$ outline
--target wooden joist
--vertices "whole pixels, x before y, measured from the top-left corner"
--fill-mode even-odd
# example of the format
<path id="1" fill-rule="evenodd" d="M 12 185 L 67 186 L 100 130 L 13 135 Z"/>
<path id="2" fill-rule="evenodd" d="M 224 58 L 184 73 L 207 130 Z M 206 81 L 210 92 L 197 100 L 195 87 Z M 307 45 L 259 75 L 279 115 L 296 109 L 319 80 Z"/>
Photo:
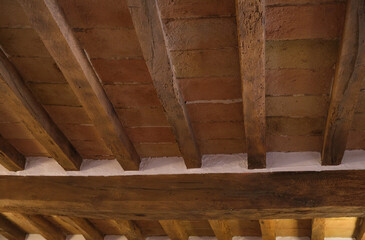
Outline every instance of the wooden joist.
<path id="1" fill-rule="evenodd" d="M 181 153 L 184 159 L 187 168 L 197 168 L 201 166 L 201 156 L 189 119 L 186 108 L 176 81 L 168 51 L 166 46 L 165 35 L 159 12 L 157 1 L 153 0 L 149 1 L 141 0 L 127 0 L 132 18 L 145 60 L 154 84 L 156 91 L 163 106 L 168 120 L 173 130 Z"/>
<path id="2" fill-rule="evenodd" d="M 311 240 L 324 240 L 325 236 L 326 220 L 323 218 L 314 218 L 312 221 L 312 227 Z"/>
<path id="3" fill-rule="evenodd" d="M 0 215 L 0 235 L 2 235 L 8 239 L 9 240 L 16 240 L 25 239 L 26 235 L 26 233 L 17 226 L 10 221 L 6 218 L 4 216 Z"/>
<path id="4" fill-rule="evenodd" d="M 25 161 L 26 161 L 24 156 L 10 144 L 0 135 L 0 164 L 4 166 L 6 168 L 11 171 L 19 171 L 24 169 L 25 165 Z"/>
<path id="5" fill-rule="evenodd" d="M 6 99 L 7 103 L 22 121 L 38 142 L 40 142 L 52 157 L 66 170 L 78 170 L 82 162 L 82 158 L 62 132 L 53 121 L 43 107 L 35 98 L 27 87 L 14 67 L 9 61 L 5 54 L 0 50 L 0 94 L 2 98 Z"/>
<path id="6" fill-rule="evenodd" d="M 262 237 L 262 240 L 275 240 L 276 238 L 276 225 L 275 220 L 259 220 Z"/>
<path id="7" fill-rule="evenodd" d="M 209 220 L 209 223 L 217 239 L 218 240 L 232 240 L 233 235 L 231 231 L 230 227 L 226 220 Z"/>
<path id="8" fill-rule="evenodd" d="M 181 221 L 175 220 L 161 220 L 159 221 L 167 236 L 172 240 L 187 240 L 189 239 L 189 235 Z"/>
<path id="9" fill-rule="evenodd" d="M 63 232 L 42 216 L 38 215 L 29 215 L 21 214 L 20 216 L 31 225 L 36 229 L 37 229 L 40 234 L 47 240 L 65 240 L 66 236 Z"/>
<path id="10" fill-rule="evenodd" d="M 355 240 L 364 240 L 365 238 L 365 220 L 364 218 L 360 218 L 358 229 L 355 236 L 353 236 L 357 239 Z"/>
<path id="11" fill-rule="evenodd" d="M 287 218 L 298 219 L 337 217 L 365 217 L 365 170 L 342 170 L 340 171 L 257 173 L 243 174 L 236 173 L 214 174 L 143 175 L 135 176 L 112 176 L 108 177 L 96 176 L 83 177 L 79 176 L 66 177 L 62 176 L 0 176 L 0 211 L 7 212 L 21 212 L 29 214 L 56 215 L 64 215 L 78 217 L 95 218 L 147 220 L 160 220 L 173 219 L 177 220 L 210 219 L 283 219 Z"/>
<path id="12" fill-rule="evenodd" d="M 365 81 L 365 9 L 363 0 L 348 0 L 345 23 L 340 50 L 339 58 L 337 63 L 335 76 L 331 93 L 331 97 L 327 120 L 322 151 L 322 165 L 337 165 L 341 163 L 346 147 L 348 135 L 350 130 L 354 113 L 361 87 L 362 82 Z"/>
<path id="13" fill-rule="evenodd" d="M 124 170 L 139 170 L 140 159 L 117 115 L 86 55 L 81 48 L 65 18 L 56 0 L 18 0 L 28 16 L 33 27 L 38 33 L 44 44 L 62 72 L 65 78 L 83 106 L 98 131 L 99 134 L 122 166 Z"/>
<path id="14" fill-rule="evenodd" d="M 265 168 L 266 164 L 265 129 L 265 52 L 265 1 L 257 0 L 236 0 L 236 14 L 238 33 L 238 40 L 240 63 L 243 107 L 243 116 L 248 158 L 248 168 L 252 169 L 257 168 Z"/>
<path id="15" fill-rule="evenodd" d="M 123 235 L 125 235 L 128 240 L 143 240 L 144 238 L 142 234 L 140 229 L 133 221 L 127 220 L 115 219 L 117 220 L 111 220 L 114 226 L 118 228 L 121 233 L 123 233 Z"/>

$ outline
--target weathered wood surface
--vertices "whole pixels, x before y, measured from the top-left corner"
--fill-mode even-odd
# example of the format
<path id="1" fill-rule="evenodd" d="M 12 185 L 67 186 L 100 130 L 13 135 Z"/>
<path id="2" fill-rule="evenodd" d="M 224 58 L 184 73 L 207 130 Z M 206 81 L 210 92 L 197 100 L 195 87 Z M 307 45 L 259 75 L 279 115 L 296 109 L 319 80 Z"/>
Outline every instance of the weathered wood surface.
<path id="1" fill-rule="evenodd" d="M 69 227 L 77 229 L 83 236 L 86 240 L 103 240 L 104 238 L 103 234 L 98 231 L 87 219 L 79 218 L 75 217 L 57 216 L 57 222 L 62 226 L 66 225 L 66 227 Z"/>
<path id="2" fill-rule="evenodd" d="M 218 240 L 232 240 L 233 235 L 230 228 L 229 224 L 224 220 L 209 220 L 209 223 L 217 239 Z"/>
<path id="3" fill-rule="evenodd" d="M 154 0 L 149 1 L 139 0 L 127 0 L 128 5 L 141 47 L 145 59 L 156 90 L 160 100 L 163 106 L 168 120 L 173 130 L 181 153 L 188 168 L 197 168 L 201 166 L 201 155 L 190 122 L 187 111 L 178 86 L 172 67 L 172 65 L 168 50 L 166 46 L 165 35 L 161 20 L 157 2 Z"/>
<path id="4" fill-rule="evenodd" d="M 18 240 L 25 239 L 26 233 L 17 226 L 10 221 L 6 218 L 4 216 L 0 215 L 0 235 L 2 235 L 8 239 L 9 240 Z"/>
<path id="5" fill-rule="evenodd" d="M 339 59 L 337 63 L 335 77 L 332 88 L 331 97 L 327 120 L 322 151 L 322 165 L 337 165 L 341 163 L 346 147 L 348 136 L 361 88 L 362 84 L 365 80 L 365 5 L 363 0 L 348 0 L 345 24 L 343 33 Z"/>
<path id="6" fill-rule="evenodd" d="M 189 238 L 189 234 L 184 226 L 181 221 L 175 220 L 161 220 L 159 221 L 167 236 L 172 240 L 188 240 Z"/>
<path id="7" fill-rule="evenodd" d="M 0 164 L 4 166 L 6 168 L 11 171 L 19 171 L 24 169 L 25 163 L 25 157 L 16 149 L 10 144 L 0 135 Z"/>
<path id="8" fill-rule="evenodd" d="M 22 218 L 35 228 L 39 231 L 38 232 L 46 239 L 49 240 L 63 240 L 67 237 L 66 236 L 63 232 L 42 216 L 38 215 L 25 215 L 21 214 Z"/>
<path id="9" fill-rule="evenodd" d="M 2 98 L 6 99 L 7 103 L 21 120 L 36 139 L 36 140 L 40 142 L 52 157 L 66 170 L 78 170 L 82 162 L 82 158 L 62 132 L 53 121 L 40 103 L 35 98 L 27 87 L 14 67 L 9 61 L 5 54 L 0 50 L 0 93 Z"/>
<path id="10" fill-rule="evenodd" d="M 266 164 L 265 129 L 265 40 L 265 1 L 259 0 L 236 0 L 236 10 L 238 34 L 238 40 L 240 63 L 241 77 L 243 108 L 243 115 L 245 131 L 248 159 L 248 166 L 250 169 L 257 168 L 265 168 Z"/>
<path id="11" fill-rule="evenodd" d="M 111 220 L 114 226 L 118 228 L 127 238 L 129 240 L 142 240 L 144 239 L 140 229 L 134 222 L 129 220 L 124 220 L 119 219 L 115 220 Z"/>
<path id="12" fill-rule="evenodd" d="M 355 240 L 364 240 L 365 238 L 365 219 L 363 218 L 358 219 L 361 221 L 359 221 L 360 225 L 359 224 L 358 229 L 356 233 L 355 234 L 357 235 L 353 236 L 357 239 Z"/>
<path id="13" fill-rule="evenodd" d="M 291 218 L 296 219 L 351 216 L 356 217 L 365 216 L 365 170 L 347 170 L 343 171 L 270 173 L 234 174 L 199 174 L 132 176 L 92 177 L 0 176 L 0 211 L 19 212 L 30 214 L 61 215 L 96 218 L 113 218 L 130 220 L 147 219 L 166 220 L 173 219 L 177 220 L 208 219 L 276 219 Z"/>
<path id="14" fill-rule="evenodd" d="M 260 223 L 260 227 L 262 235 L 262 239 L 265 240 L 275 240 L 276 238 L 276 225 L 275 220 L 260 220 L 259 223 Z"/>
<path id="15" fill-rule="evenodd" d="M 101 137 L 125 170 L 139 170 L 140 159 L 117 115 L 86 55 L 81 48 L 65 18 L 56 0 L 18 0 L 28 16 L 33 27 L 38 33 L 43 42 L 50 54 L 54 59 L 75 94 L 85 109 Z"/>
<path id="16" fill-rule="evenodd" d="M 311 240 L 324 240 L 325 236 L 326 223 L 326 219 L 322 218 L 314 218 L 312 222 L 312 229 Z"/>

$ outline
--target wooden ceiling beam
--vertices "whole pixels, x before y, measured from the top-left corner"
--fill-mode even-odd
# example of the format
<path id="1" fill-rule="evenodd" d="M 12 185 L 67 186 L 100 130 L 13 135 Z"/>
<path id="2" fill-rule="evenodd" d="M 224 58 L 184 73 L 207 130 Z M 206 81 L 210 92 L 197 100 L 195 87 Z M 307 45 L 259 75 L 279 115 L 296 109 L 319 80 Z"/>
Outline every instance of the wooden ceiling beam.
<path id="1" fill-rule="evenodd" d="M 22 214 L 18 216 L 20 216 L 31 225 L 36 229 L 38 230 L 40 235 L 41 235 L 47 240 L 65 240 L 66 236 L 63 232 L 42 216 L 38 215 L 28 215 Z"/>
<path id="2" fill-rule="evenodd" d="M 365 81 L 365 9 L 363 0 L 348 0 L 345 22 L 339 58 L 337 63 L 334 81 L 332 87 L 330 104 L 327 118 L 322 151 L 322 165 L 337 165 L 341 163 L 346 147 L 349 131 L 351 127 L 353 117 L 363 81 Z"/>
<path id="3" fill-rule="evenodd" d="M 23 154 L 22 154 L 10 144 L 0 135 L 0 164 L 2 165 L 6 168 L 11 171 L 19 171 L 24 169 L 26 160 Z"/>
<path id="4" fill-rule="evenodd" d="M 184 226 L 181 221 L 177 220 L 161 220 L 159 221 L 167 236 L 172 240 L 188 240 L 189 238 L 189 234 Z"/>
<path id="5" fill-rule="evenodd" d="M 225 220 L 209 220 L 209 223 L 217 239 L 218 240 L 232 240 L 233 235 L 231 231 L 230 227 L 227 221 Z"/>
<path id="6" fill-rule="evenodd" d="M 253 169 L 266 167 L 265 127 L 265 119 L 266 115 L 265 110 L 265 19 L 265 1 L 257 0 L 236 0 L 236 18 L 238 31 L 238 41 L 240 62 L 243 108 L 243 117 L 246 141 L 248 160 L 248 168 Z"/>
<path id="7" fill-rule="evenodd" d="M 311 240 L 324 240 L 325 236 L 326 220 L 327 219 L 321 218 L 314 218 L 312 221 L 312 227 Z"/>
<path id="8" fill-rule="evenodd" d="M 203 219 L 284 219 L 288 218 L 298 219 L 338 217 L 365 217 L 365 170 L 342 170 L 340 171 L 303 172 L 251 173 L 193 174 L 159 175 L 115 176 L 106 177 L 102 176 L 0 176 L 0 211 L 7 212 L 21 212 L 29 214 L 56 215 L 62 215 L 87 218 L 104 218 L 146 220 L 182 219 L 186 220 Z"/>
<path id="9" fill-rule="evenodd" d="M 9 240 L 16 240 L 25 239 L 26 235 L 26 233 L 17 226 L 10 221 L 6 218 L 4 216 L 0 215 L 0 235 L 2 235 Z"/>
<path id="10" fill-rule="evenodd" d="M 23 81 L 13 65 L 10 62 L 5 54 L 0 50 L 0 93 L 2 98 L 6 99 L 7 103 L 25 125 L 39 143 L 41 143 L 48 152 L 65 170 L 78 170 L 82 162 L 82 158 L 62 132 L 53 121 L 40 103 L 36 99 Z"/>
<path id="11" fill-rule="evenodd" d="M 119 119 L 98 78 L 85 53 L 80 46 L 65 18 L 56 0 L 18 0 L 28 16 L 33 27 L 38 33 L 44 44 L 62 72 L 67 81 L 89 116 L 101 137 L 112 152 L 124 170 L 139 170 L 140 159 L 133 145 Z"/>
<path id="12" fill-rule="evenodd" d="M 201 165 L 201 154 L 196 141 L 184 102 L 179 89 L 172 67 L 171 61 L 166 44 L 164 31 L 157 2 L 154 0 L 149 1 L 141 0 L 127 0 L 134 25 L 141 47 L 148 68 L 158 95 L 166 114 L 168 120 L 173 129 L 178 146 L 186 164 L 187 168 L 199 168 Z"/>
<path id="13" fill-rule="evenodd" d="M 69 225 L 69 227 L 74 228 L 83 235 L 86 240 L 103 240 L 104 238 L 103 234 L 100 232 L 86 219 L 76 217 L 58 216 L 54 216 L 55 220 L 62 225 Z"/>
<path id="14" fill-rule="evenodd" d="M 111 222 L 114 226 L 118 228 L 120 232 L 122 232 L 128 240 L 144 240 L 144 238 L 140 229 L 134 222 L 129 220 L 115 219 L 116 220 L 111 220 Z"/>
<path id="15" fill-rule="evenodd" d="M 276 224 L 275 220 L 259 220 L 262 237 L 262 240 L 275 240 L 276 238 Z"/>

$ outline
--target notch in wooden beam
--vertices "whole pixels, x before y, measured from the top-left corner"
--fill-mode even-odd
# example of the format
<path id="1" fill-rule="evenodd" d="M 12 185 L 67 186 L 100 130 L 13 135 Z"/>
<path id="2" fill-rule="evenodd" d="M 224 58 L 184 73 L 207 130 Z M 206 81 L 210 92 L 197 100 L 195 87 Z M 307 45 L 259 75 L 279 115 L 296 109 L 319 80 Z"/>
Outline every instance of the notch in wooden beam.
<path id="1" fill-rule="evenodd" d="M 5 98 L 8 104 L 22 121 L 38 142 L 40 142 L 52 157 L 66 170 L 78 170 L 82 162 L 82 158 L 62 132 L 53 121 L 41 104 L 37 101 L 23 81 L 13 65 L 10 62 L 4 53 L 0 49 L 0 91 L 1 97 Z"/>
<path id="2" fill-rule="evenodd" d="M 128 220 L 114 219 L 116 220 L 111 220 L 111 223 L 116 227 L 117 227 L 122 234 L 125 235 L 128 240 L 143 240 L 144 238 L 140 229 L 133 221 Z"/>
<path id="3" fill-rule="evenodd" d="M 233 235 L 231 231 L 230 227 L 227 221 L 225 220 L 209 220 L 209 223 L 217 239 L 218 240 L 232 240 Z"/>
<path id="4" fill-rule="evenodd" d="M 25 239 L 26 235 L 26 233 L 17 226 L 11 222 L 11 221 L 4 217 L 5 216 L 0 215 L 0 234 L 7 238 L 9 240 L 16 240 Z"/>
<path id="5" fill-rule="evenodd" d="M 322 165 L 337 165 L 341 163 L 346 147 L 348 135 L 351 127 L 352 121 L 362 84 L 365 80 L 365 9 L 363 0 L 348 0 L 344 29 L 340 49 L 340 53 L 336 68 L 334 81 L 332 87 L 330 103 L 324 136 L 322 152 Z"/>
<path id="6" fill-rule="evenodd" d="M 188 233 L 186 228 L 182 223 L 182 221 L 174 220 L 159 220 L 160 223 L 165 232 L 171 240 L 188 240 L 189 238 L 189 233 Z"/>
<path id="7" fill-rule="evenodd" d="M 266 115 L 265 110 L 265 19 L 265 1 L 259 0 L 236 0 L 236 16 L 238 32 L 238 40 L 240 63 L 241 77 L 243 108 L 243 116 L 246 140 L 248 159 L 248 169 L 262 168 L 266 167 L 265 127 L 265 119 Z"/>
<path id="8" fill-rule="evenodd" d="M 314 218 L 312 221 L 312 229 L 311 240 L 324 240 L 325 237 L 326 221 L 324 218 Z"/>
<path id="9" fill-rule="evenodd" d="M 261 230 L 262 238 L 264 240 L 275 240 L 276 238 L 276 224 L 275 220 L 259 220 Z"/>
<path id="10" fill-rule="evenodd" d="M 26 160 L 24 156 L 16 149 L 10 144 L 0 135 L 0 164 L 4 166 L 6 168 L 11 171 L 19 171 L 24 169 Z"/>
<path id="11" fill-rule="evenodd" d="M 81 48 L 65 18 L 56 0 L 18 0 L 28 16 L 33 27 L 38 33 L 45 46 L 57 64 L 71 88 L 86 111 L 103 140 L 121 165 L 124 170 L 139 170 L 140 159 L 117 115 L 86 55 Z"/>
<path id="12" fill-rule="evenodd" d="M 181 153 L 184 159 L 187 168 L 199 168 L 201 165 L 201 155 L 191 125 L 184 102 L 181 95 L 172 67 L 171 61 L 166 44 L 164 31 L 157 2 L 154 0 L 144 1 L 146 0 L 127 0 L 128 5 L 143 54 L 145 60 L 159 98 L 165 111 L 168 120 L 174 133 Z"/>

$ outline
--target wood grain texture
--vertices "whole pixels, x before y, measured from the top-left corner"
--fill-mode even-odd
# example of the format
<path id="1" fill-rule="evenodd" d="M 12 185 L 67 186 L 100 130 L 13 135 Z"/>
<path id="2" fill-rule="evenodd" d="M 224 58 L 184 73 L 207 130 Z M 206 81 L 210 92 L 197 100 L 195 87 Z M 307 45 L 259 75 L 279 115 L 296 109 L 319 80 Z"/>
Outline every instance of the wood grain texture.
<path id="1" fill-rule="evenodd" d="M 62 225 L 66 224 L 71 226 L 78 230 L 84 237 L 87 240 L 103 240 L 104 238 L 103 234 L 101 233 L 86 219 L 74 217 L 58 216 L 57 215 L 58 222 L 62 221 Z"/>
<path id="2" fill-rule="evenodd" d="M 0 51 L 0 93 L 2 98 L 6 99 L 8 104 L 25 125 L 35 138 L 62 167 L 67 170 L 78 170 L 82 162 L 82 158 L 62 132 L 53 121 L 43 107 L 37 101 L 25 84 L 16 70 L 2 51 Z"/>
<path id="3" fill-rule="evenodd" d="M 266 168 L 265 128 L 265 0 L 236 0 L 236 10 L 238 34 L 238 40 L 240 63 L 241 77 L 243 108 L 243 116 L 245 129 L 247 149 L 248 159 L 248 166 L 250 169 L 259 168 Z"/>
<path id="4" fill-rule="evenodd" d="M 353 236 L 357 239 L 355 240 L 364 240 L 365 238 L 365 219 L 363 218 L 359 218 L 359 226 L 356 233 L 355 234 L 357 235 Z"/>
<path id="5" fill-rule="evenodd" d="M 144 238 L 142 234 L 140 229 L 133 221 L 127 220 L 115 219 L 117 220 L 111 220 L 111 221 L 113 224 L 115 226 L 126 236 L 128 240 L 143 240 Z"/>
<path id="6" fill-rule="evenodd" d="M 38 33 L 44 44 L 62 72 L 65 78 L 83 106 L 103 140 L 113 153 L 122 167 L 126 170 L 138 170 L 140 159 L 117 115 L 86 55 L 81 48 L 65 18 L 56 0 L 18 0 L 28 16 L 33 27 Z"/>
<path id="7" fill-rule="evenodd" d="M 63 240 L 67 237 L 66 236 L 63 232 L 42 216 L 38 215 L 29 215 L 21 214 L 22 218 L 39 231 L 40 234 L 47 240 Z"/>
<path id="8" fill-rule="evenodd" d="M 233 235 L 230 227 L 228 222 L 224 220 L 209 220 L 209 223 L 217 239 L 218 240 L 232 240 Z"/>
<path id="9" fill-rule="evenodd" d="M 180 151 L 188 168 L 197 168 L 201 166 L 201 156 L 190 122 L 189 117 L 176 80 L 176 77 L 172 69 L 172 63 L 166 46 L 165 35 L 160 16 L 160 11 L 155 0 L 148 1 L 138 0 L 127 0 L 128 5 L 142 50 L 144 58 L 146 62 L 159 98 L 164 108 L 168 120 L 174 132 L 176 140 L 179 146 Z"/>
<path id="10" fill-rule="evenodd" d="M 186 228 L 184 226 L 181 221 L 175 220 L 161 220 L 159 221 L 167 236 L 172 240 L 187 240 L 189 239 L 189 235 Z"/>
<path id="11" fill-rule="evenodd" d="M 264 240 L 275 240 L 276 238 L 276 224 L 275 220 L 259 220 L 261 230 L 262 238 Z"/>
<path id="12" fill-rule="evenodd" d="M 11 171 L 19 171 L 24 169 L 25 163 L 25 157 L 16 149 L 10 144 L 0 135 L 0 164 L 4 166 L 6 168 Z"/>
<path id="13" fill-rule="evenodd" d="M 302 219 L 321 217 L 343 217 L 347 216 L 360 217 L 365 216 L 365 170 L 343 170 L 341 171 L 309 172 L 288 172 L 237 174 L 190 174 L 168 175 L 114 176 L 107 177 L 95 176 L 84 177 L 30 176 L 0 176 L 0 211 L 7 212 L 23 212 L 29 214 L 58 215 L 92 218 L 112 218 L 130 220 L 166 220 L 170 219 L 181 220 L 206 219 L 283 219 L 287 218 Z"/>
<path id="14" fill-rule="evenodd" d="M 26 235 L 26 233 L 6 218 L 4 216 L 0 215 L 0 235 L 2 235 L 8 239 L 9 240 L 18 240 L 25 239 Z"/>
<path id="15" fill-rule="evenodd" d="M 348 0 L 345 23 L 339 57 L 336 67 L 336 72 L 332 88 L 330 104 L 328 113 L 323 145 L 322 152 L 322 165 L 337 165 L 341 163 L 346 146 L 348 136 L 361 88 L 362 83 L 365 78 L 365 5 L 363 0 Z"/>
<path id="16" fill-rule="evenodd" d="M 326 219 L 322 218 L 314 218 L 312 221 L 312 229 L 311 240 L 324 240 L 325 236 L 326 223 Z"/>

